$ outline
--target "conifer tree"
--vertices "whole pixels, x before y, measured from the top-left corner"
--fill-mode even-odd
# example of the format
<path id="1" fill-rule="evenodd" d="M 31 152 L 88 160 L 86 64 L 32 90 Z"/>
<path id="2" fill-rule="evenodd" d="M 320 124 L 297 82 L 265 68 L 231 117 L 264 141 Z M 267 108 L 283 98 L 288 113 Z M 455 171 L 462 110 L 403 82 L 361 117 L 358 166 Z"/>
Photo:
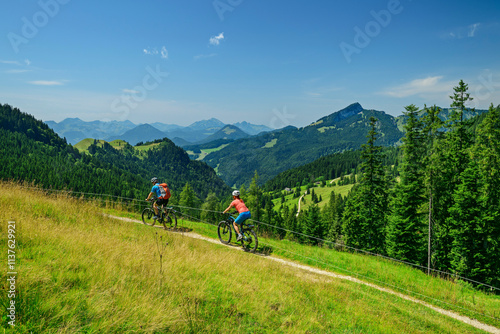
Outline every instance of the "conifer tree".
<path id="1" fill-rule="evenodd" d="M 483 205 L 482 220 L 487 237 L 484 241 L 483 247 L 487 254 L 487 258 L 489 265 L 486 269 L 486 276 L 485 283 L 496 286 L 500 286 L 500 178 L 500 105 L 495 108 L 491 105 L 488 113 L 482 123 L 478 126 L 476 142 L 472 152 L 472 160 L 477 162 L 479 173 L 479 177 L 482 181 L 481 195 L 484 197 Z"/>
<path id="2" fill-rule="evenodd" d="M 248 207 L 252 214 L 252 219 L 259 221 L 262 219 L 262 208 L 263 192 L 258 183 L 259 179 L 260 178 L 256 170 L 251 183 L 248 189 L 247 196 L 248 200 L 246 202 Z"/>
<path id="3" fill-rule="evenodd" d="M 387 182 L 382 163 L 383 157 L 380 146 L 374 145 L 378 137 L 377 126 L 377 119 L 371 116 L 369 124 L 370 128 L 367 138 L 367 143 L 362 146 L 362 162 L 361 166 L 363 173 L 359 186 L 354 188 L 347 201 L 344 213 L 343 231 L 346 245 L 382 254 L 385 253 L 385 242 L 386 216 L 388 208 L 388 195 Z"/>
<path id="4" fill-rule="evenodd" d="M 451 233 L 452 242 L 450 255 L 451 263 L 451 269 L 456 273 L 462 276 L 482 282 L 486 280 L 489 264 L 487 250 L 488 234 L 486 222 L 483 218 L 484 209 L 483 205 L 484 197 L 481 196 L 480 191 L 482 186 L 477 163 L 473 160 L 471 160 L 468 167 L 461 174 L 461 182 L 458 186 L 453 195 L 454 203 L 450 210 L 449 225 L 453 226 Z"/>
<path id="5" fill-rule="evenodd" d="M 283 211 L 284 227 L 288 230 L 286 234 L 285 238 L 289 240 L 295 240 L 297 239 L 297 235 L 292 232 L 300 232 L 297 226 L 297 219 L 296 215 L 297 211 L 297 207 L 295 203 L 294 205 L 291 209 L 286 206 L 284 207 Z"/>
<path id="6" fill-rule="evenodd" d="M 340 194 L 336 195 L 334 191 L 331 191 L 329 203 L 325 207 L 324 220 L 328 222 L 328 227 L 327 236 L 327 240 L 336 243 L 340 237 L 342 232 L 341 218 L 342 216 L 342 198 Z"/>
<path id="7" fill-rule="evenodd" d="M 451 255 L 454 236 L 456 236 L 456 231 L 459 227 L 460 222 L 455 219 L 450 219 L 450 210 L 454 205 L 454 198 L 453 196 L 462 182 L 461 178 L 463 173 L 469 164 L 470 156 L 469 152 L 472 141 L 471 137 L 467 132 L 467 122 L 464 118 L 464 114 L 467 109 L 466 104 L 472 100 L 468 92 L 468 85 L 461 80 L 458 86 L 454 88 L 454 92 L 451 105 L 453 109 L 450 118 L 446 124 L 448 130 L 435 148 L 437 156 L 434 191 L 433 212 L 435 225 L 434 226 L 434 245 L 433 260 L 435 268 L 446 271 L 452 268 L 452 260 Z"/>
<path id="8" fill-rule="evenodd" d="M 215 224 L 219 221 L 221 217 L 219 213 L 218 213 L 220 210 L 220 206 L 219 201 L 215 193 L 211 192 L 210 192 L 204 202 L 201 208 L 202 209 L 201 214 L 201 218 L 202 220 L 210 223 Z"/>
<path id="9" fill-rule="evenodd" d="M 436 146 L 442 135 L 441 129 L 443 125 L 443 123 L 439 116 L 441 109 L 435 105 L 429 109 L 425 105 L 423 118 L 422 116 L 423 128 L 423 132 L 425 144 L 425 153 L 423 157 L 423 164 L 425 167 L 425 176 L 426 194 L 428 203 L 427 214 L 427 224 L 428 228 L 427 237 L 427 259 L 428 273 L 430 273 L 432 253 L 433 235 L 434 208 L 433 204 L 436 185 L 437 163 L 438 157 L 436 153 Z"/>
<path id="10" fill-rule="evenodd" d="M 192 209 L 197 207 L 199 200 L 190 184 L 186 183 L 180 195 L 179 205 L 182 207 L 181 210 L 185 214 L 195 218 L 199 218 L 199 210 Z"/>
<path id="11" fill-rule="evenodd" d="M 403 160 L 400 171 L 401 179 L 395 188 L 395 195 L 392 201 L 392 213 L 389 219 L 389 224 L 387 234 L 387 254 L 392 257 L 402 260 L 422 265 L 425 261 L 426 257 L 426 230 L 424 206 L 426 201 L 424 195 L 424 171 L 422 163 L 424 140 L 422 134 L 422 124 L 418 117 L 418 108 L 414 105 L 408 105 L 404 114 L 408 116 L 405 126 L 406 133 L 403 139 Z"/>
<path id="12" fill-rule="evenodd" d="M 320 209 L 316 204 L 310 207 L 305 216 L 304 224 L 303 229 L 303 233 L 308 236 L 308 243 L 316 245 L 322 241 L 318 240 L 323 238 L 323 228 L 321 220 Z"/>

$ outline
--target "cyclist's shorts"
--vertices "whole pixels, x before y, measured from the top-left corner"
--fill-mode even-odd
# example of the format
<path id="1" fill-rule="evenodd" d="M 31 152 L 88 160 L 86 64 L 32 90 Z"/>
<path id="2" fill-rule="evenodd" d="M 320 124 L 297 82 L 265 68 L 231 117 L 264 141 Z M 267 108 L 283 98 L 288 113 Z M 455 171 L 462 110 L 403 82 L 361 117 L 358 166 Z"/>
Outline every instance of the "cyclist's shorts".
<path id="1" fill-rule="evenodd" d="M 252 217 L 250 211 L 246 211 L 239 214 L 237 218 L 235 219 L 235 223 L 236 223 L 241 225 L 244 221 Z"/>
<path id="2" fill-rule="evenodd" d="M 168 205 L 169 199 L 157 199 L 155 202 L 158 206 L 165 205 L 165 206 Z"/>

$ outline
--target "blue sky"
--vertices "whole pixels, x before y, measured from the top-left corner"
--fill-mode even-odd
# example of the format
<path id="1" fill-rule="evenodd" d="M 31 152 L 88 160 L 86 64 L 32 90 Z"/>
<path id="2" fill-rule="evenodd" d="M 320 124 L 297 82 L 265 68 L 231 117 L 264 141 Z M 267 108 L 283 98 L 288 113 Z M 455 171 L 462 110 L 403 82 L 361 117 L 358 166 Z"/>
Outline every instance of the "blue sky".
<path id="1" fill-rule="evenodd" d="M 104 1 L 86 0 L 17 0 L 2 3 L 0 15 L 0 103 L 8 103 L 45 121 L 76 117 L 86 120 L 130 120 L 137 124 L 159 122 L 183 125 L 214 117 L 226 123 L 246 121 L 278 128 L 287 125 L 303 126 L 355 102 L 361 103 L 364 108 L 382 110 L 394 116 L 400 115 L 408 104 L 449 106 L 452 89 L 462 79 L 469 84 L 469 91 L 475 99 L 471 106 L 486 108 L 492 103 L 500 104 L 500 1 L 360 0 L 339 1 L 187 0 Z"/>

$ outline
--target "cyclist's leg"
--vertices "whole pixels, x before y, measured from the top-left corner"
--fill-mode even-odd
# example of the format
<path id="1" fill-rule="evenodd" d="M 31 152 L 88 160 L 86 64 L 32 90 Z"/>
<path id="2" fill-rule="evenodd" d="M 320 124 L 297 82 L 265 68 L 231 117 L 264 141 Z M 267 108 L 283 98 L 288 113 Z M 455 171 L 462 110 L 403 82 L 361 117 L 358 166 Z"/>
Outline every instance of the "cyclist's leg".
<path id="1" fill-rule="evenodd" d="M 169 201 L 169 199 L 163 199 L 162 202 L 162 211 L 165 207 L 166 209 Z M 168 211 L 164 211 L 167 215 L 168 215 Z"/>
<path id="2" fill-rule="evenodd" d="M 161 212 L 165 213 L 164 208 L 165 208 L 167 203 L 168 203 L 168 200 L 162 199 L 158 199 L 157 203 L 159 206 L 159 210 L 160 208 Z"/>
<path id="3" fill-rule="evenodd" d="M 154 212 L 155 210 L 155 215 L 158 216 L 158 206 L 157 202 L 160 200 L 155 200 L 155 202 L 153 204 Z"/>
<path id="4" fill-rule="evenodd" d="M 241 234 L 240 230 L 238 225 L 241 225 L 243 222 L 251 217 L 251 215 L 249 211 L 245 212 L 240 213 L 233 223 L 234 226 L 237 233 L 240 234 Z"/>

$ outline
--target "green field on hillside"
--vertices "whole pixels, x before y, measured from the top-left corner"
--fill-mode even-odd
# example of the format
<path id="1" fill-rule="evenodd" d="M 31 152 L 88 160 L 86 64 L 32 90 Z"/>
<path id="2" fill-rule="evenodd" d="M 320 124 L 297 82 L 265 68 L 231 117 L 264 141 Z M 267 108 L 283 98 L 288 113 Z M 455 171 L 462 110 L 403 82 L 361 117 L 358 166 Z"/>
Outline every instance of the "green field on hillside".
<path id="1" fill-rule="evenodd" d="M 353 184 L 345 185 L 340 186 L 335 183 L 339 181 L 339 177 L 338 179 L 332 180 L 325 182 L 328 184 L 333 184 L 332 186 L 328 186 L 322 187 L 318 185 L 312 188 L 319 199 L 320 195 L 322 199 L 317 205 L 321 208 L 329 202 L 331 192 L 335 192 L 335 194 L 339 194 L 346 197 L 353 186 Z M 304 194 L 308 186 L 301 186 L 301 193 L 305 201 L 302 202 L 301 206 L 301 210 L 306 210 L 313 204 L 311 191 L 305 195 Z M 295 205 L 299 206 L 298 205 L 299 198 L 294 198 L 294 193 L 292 192 L 285 196 L 285 201 L 283 205 L 287 206 L 291 208 Z M 279 211 L 280 206 L 281 208 L 282 203 L 280 198 L 276 198 L 278 199 L 273 199 L 274 209 L 275 211 Z M 295 188 L 292 189 L 295 191 Z"/>
<path id="2" fill-rule="evenodd" d="M 100 208 L 97 203 L 53 195 L 26 196 L 26 190 L 18 186 L 4 183 L 0 185 L 1 253 L 7 254 L 8 236 L 7 221 L 15 221 L 16 283 L 16 327 L 10 327 L 4 314 L 0 327 L 11 333 L 291 333 L 482 333 L 478 329 L 438 313 L 427 307 L 359 283 L 324 276 L 270 261 L 265 256 L 237 251 L 240 247 L 229 247 L 191 238 L 189 233 L 197 233 L 216 238 L 216 226 L 180 220 L 179 224 L 186 233 L 170 232 L 145 225 L 121 221 L 104 215 L 102 211 L 131 216 L 116 207 Z M 274 256 L 349 275 L 408 294 L 427 302 L 479 320 L 500 327 L 500 297 L 475 291 L 466 285 L 427 276 L 421 271 L 373 257 L 302 245 L 287 241 L 272 240 L 261 237 L 259 250 Z M 3 291 L 0 301 L 5 307 L 10 301 L 7 293 L 7 273 L 4 269 L 0 275 Z"/>
<path id="3" fill-rule="evenodd" d="M 88 148 L 95 142 L 96 142 L 98 146 L 103 147 L 104 143 L 108 143 L 110 145 L 114 148 L 119 150 L 123 148 L 127 145 L 127 142 L 118 139 L 110 142 L 107 142 L 103 140 L 96 140 L 91 138 L 87 138 L 83 140 L 73 146 L 81 152 L 88 153 Z"/>
<path id="4" fill-rule="evenodd" d="M 200 149 L 201 153 L 194 153 L 194 151 L 190 150 L 185 151 L 191 156 L 197 157 L 196 158 L 196 160 L 202 160 L 209 154 L 220 150 L 224 148 L 230 144 L 224 144 L 220 146 L 215 148 L 207 149 Z"/>
<path id="5" fill-rule="evenodd" d="M 74 145 L 80 152 L 85 153 L 89 153 L 88 149 L 95 141 L 99 147 L 103 147 L 104 143 L 107 143 L 117 150 L 123 149 L 128 143 L 122 140 L 115 140 L 111 142 L 107 142 L 103 140 L 95 140 L 91 138 L 87 138 Z M 136 156 L 142 159 L 144 157 L 144 153 L 160 145 L 160 141 L 155 143 L 152 143 L 144 145 L 134 146 L 134 151 L 135 149 Z"/>

